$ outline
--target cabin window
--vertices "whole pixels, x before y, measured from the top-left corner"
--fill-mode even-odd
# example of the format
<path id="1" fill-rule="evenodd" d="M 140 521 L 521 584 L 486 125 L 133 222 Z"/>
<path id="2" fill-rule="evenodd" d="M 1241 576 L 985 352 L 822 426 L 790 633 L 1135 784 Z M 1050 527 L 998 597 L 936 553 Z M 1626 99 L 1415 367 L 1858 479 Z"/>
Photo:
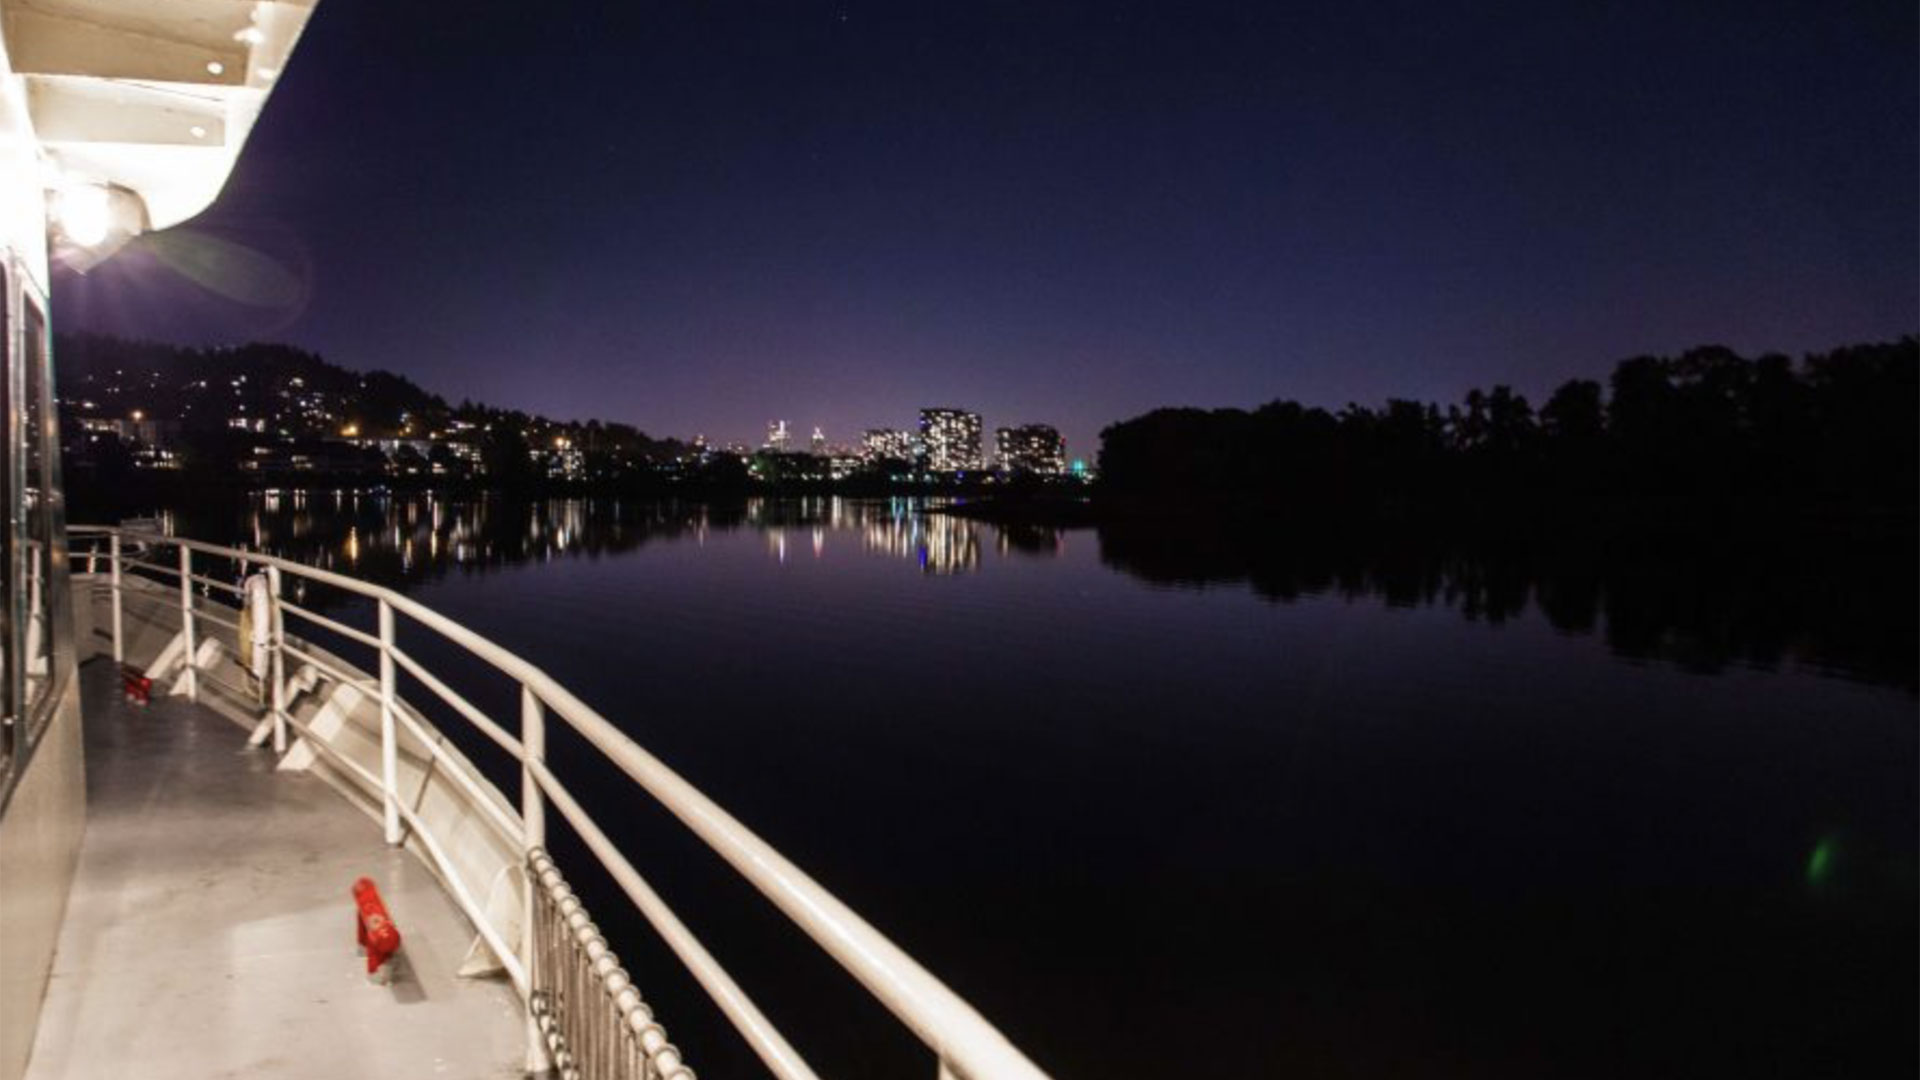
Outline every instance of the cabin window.
<path id="1" fill-rule="evenodd" d="M 4 627 L 0 627 L 0 692 L 4 692 L 5 718 L 0 737 L 0 798 L 26 760 L 26 754 L 53 715 L 60 674 L 70 666 L 71 635 L 64 551 L 64 524 L 59 482 L 57 439 L 46 317 L 37 302 L 18 286 L 18 278 L 8 274 L 3 283 L 12 303 L 0 306 L 12 317 L 0 316 L 0 341 L 7 342 L 7 377 L 0 385 L 10 423 L 4 444 L 5 560 L 9 577 Z"/>
<path id="2" fill-rule="evenodd" d="M 23 297 L 20 354 L 22 360 L 20 413 L 21 471 L 21 592 L 22 716 L 27 720 L 26 738 L 36 738 L 50 711 L 49 695 L 56 673 L 54 644 L 58 625 L 55 599 L 65 592 L 66 581 L 55 576 L 61 567 L 58 512 L 57 451 L 45 317 L 31 299 Z"/>

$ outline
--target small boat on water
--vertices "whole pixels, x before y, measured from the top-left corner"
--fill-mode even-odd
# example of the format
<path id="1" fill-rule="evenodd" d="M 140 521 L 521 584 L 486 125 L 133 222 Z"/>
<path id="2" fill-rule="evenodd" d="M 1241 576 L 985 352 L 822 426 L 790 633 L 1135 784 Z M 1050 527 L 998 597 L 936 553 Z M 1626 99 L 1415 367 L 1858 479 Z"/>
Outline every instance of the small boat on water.
<path id="1" fill-rule="evenodd" d="M 0 1078 L 272 1076 L 686 1078 L 700 1048 L 680 1049 L 547 848 L 548 823 L 565 824 L 775 1077 L 814 1078 L 804 1057 L 671 908 L 671 884 L 648 881 L 546 757 L 547 730 L 560 724 L 675 817 L 843 967 L 929 1049 L 928 1074 L 981 1080 L 1044 1075 L 985 1019 L 832 894 L 568 690 L 506 648 L 390 589 L 275 557 L 169 535 L 159 520 L 72 527 L 64 520 L 48 316 L 52 259 L 87 270 L 138 234 L 187 221 L 217 196 L 316 7 L 313 0 L 1 0 L 0 283 L 4 296 L 7 617 L 0 659 Z M 396 640 L 403 625 L 411 641 L 429 635 L 518 685 L 513 715 L 491 715 Z M 296 582 L 345 593 L 371 623 L 296 602 Z M 505 753 L 513 775 L 503 791 L 468 753 Z"/>

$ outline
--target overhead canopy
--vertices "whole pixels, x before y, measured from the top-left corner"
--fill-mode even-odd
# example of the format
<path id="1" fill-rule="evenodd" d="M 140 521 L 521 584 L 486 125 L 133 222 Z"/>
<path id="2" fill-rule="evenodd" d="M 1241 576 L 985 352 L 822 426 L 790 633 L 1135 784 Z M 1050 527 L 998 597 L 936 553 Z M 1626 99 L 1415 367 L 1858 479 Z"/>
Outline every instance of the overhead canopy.
<path id="1" fill-rule="evenodd" d="M 196 215 L 216 198 L 318 0 L 0 0 L 1 22 L 11 74 L 23 81 L 26 108 L 35 139 L 62 179 L 116 184 L 143 198 L 150 228 L 164 228 Z"/>

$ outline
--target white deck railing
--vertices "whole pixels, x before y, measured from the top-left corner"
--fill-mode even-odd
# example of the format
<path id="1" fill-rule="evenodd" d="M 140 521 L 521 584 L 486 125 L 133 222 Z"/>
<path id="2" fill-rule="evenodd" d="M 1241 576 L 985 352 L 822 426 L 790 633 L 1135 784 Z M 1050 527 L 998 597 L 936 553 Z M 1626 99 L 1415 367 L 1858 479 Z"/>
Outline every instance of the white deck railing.
<path id="1" fill-rule="evenodd" d="M 788 1080 L 816 1080 L 814 1071 L 633 866 L 547 765 L 545 749 L 548 717 L 557 717 L 660 803 L 834 958 L 933 1052 L 942 1076 L 976 1080 L 1041 1080 L 1045 1075 L 974 1009 L 888 939 L 727 812 L 532 663 L 395 590 L 277 557 L 139 530 L 79 525 L 70 527 L 74 562 L 106 560 L 112 604 L 111 631 L 116 662 L 124 662 L 123 576 L 129 567 L 178 579 L 187 692 L 196 693 L 195 623 L 211 617 L 192 602 L 195 584 L 238 594 L 238 586 L 194 573 L 195 553 L 266 568 L 273 603 L 270 666 L 272 736 L 277 750 L 286 750 L 289 720 L 285 655 L 318 661 L 287 641 L 283 621 L 288 614 L 378 650 L 382 769 L 377 777 L 355 763 L 346 762 L 381 797 L 386 841 L 399 845 L 404 821 L 440 867 L 458 904 L 501 961 L 524 1003 L 531 1000 L 532 984 L 520 957 L 532 955 L 533 918 L 522 918 L 522 941 L 514 948 L 447 867 L 436 839 L 396 794 L 397 723 L 413 723 L 396 694 L 396 668 L 405 669 L 521 766 L 521 820 L 501 820 L 523 855 L 545 847 L 547 807 L 558 811 L 775 1076 Z M 484 661 L 519 684 L 521 704 L 517 736 L 492 719 L 395 644 L 395 615 L 404 616 Z M 289 575 L 374 600 L 378 634 L 367 633 L 284 600 L 281 582 Z M 488 784 L 466 764 L 423 739 L 464 788 Z M 178 559 L 133 558 L 122 541 L 134 541 L 153 557 L 172 547 Z M 521 910 L 532 911 L 531 881 Z"/>

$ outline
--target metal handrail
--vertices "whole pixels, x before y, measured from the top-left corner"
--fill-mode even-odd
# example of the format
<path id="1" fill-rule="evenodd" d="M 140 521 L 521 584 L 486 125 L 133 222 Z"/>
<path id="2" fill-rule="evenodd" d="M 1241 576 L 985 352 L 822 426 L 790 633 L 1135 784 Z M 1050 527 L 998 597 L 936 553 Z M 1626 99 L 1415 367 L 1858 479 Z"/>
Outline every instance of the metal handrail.
<path id="1" fill-rule="evenodd" d="M 535 884 L 533 910 L 530 914 L 535 929 L 535 990 L 529 1004 L 560 1080 L 584 1080 L 607 1075 L 643 1077 L 647 1080 L 694 1080 L 695 1075 L 658 1022 L 616 956 L 545 850 L 529 851 L 526 871 Z"/>
<path id="2" fill-rule="evenodd" d="M 190 592 L 194 552 L 268 568 L 274 607 L 272 716 L 276 749 L 284 750 L 287 723 L 282 616 L 289 613 L 335 630 L 342 625 L 280 599 L 280 575 L 292 575 L 377 601 L 380 633 L 348 635 L 379 649 L 382 744 L 381 792 L 386 840 L 398 845 L 403 817 L 437 862 L 445 863 L 437 842 L 398 797 L 395 779 L 396 718 L 402 716 L 395 687 L 396 662 L 455 707 L 455 712 L 520 762 L 522 774 L 521 827 L 516 837 L 523 858 L 545 847 L 546 808 L 551 801 L 774 1075 L 787 1080 L 814 1080 L 813 1071 L 610 842 L 547 767 L 544 724 L 548 711 L 559 718 L 661 804 L 795 923 L 935 1054 L 941 1076 L 981 1080 L 1042 1080 L 1046 1075 L 964 1000 L 766 842 L 538 667 L 463 625 L 389 588 L 278 557 L 188 539 L 117 527 L 73 525 L 70 535 L 109 539 L 114 656 L 123 661 L 122 620 L 122 539 L 178 549 L 183 631 L 187 641 L 186 690 L 197 694 L 192 647 L 195 613 Z M 394 646 L 395 612 L 435 632 L 521 684 L 521 730 L 516 739 Z M 448 874 L 461 907 L 498 954 L 504 944 L 459 883 Z M 523 965 L 507 950 L 500 956 L 527 1006 L 531 989 Z M 523 919 L 522 955 L 532 958 L 531 918 Z M 527 882 L 523 899 L 531 913 L 534 883 Z"/>

